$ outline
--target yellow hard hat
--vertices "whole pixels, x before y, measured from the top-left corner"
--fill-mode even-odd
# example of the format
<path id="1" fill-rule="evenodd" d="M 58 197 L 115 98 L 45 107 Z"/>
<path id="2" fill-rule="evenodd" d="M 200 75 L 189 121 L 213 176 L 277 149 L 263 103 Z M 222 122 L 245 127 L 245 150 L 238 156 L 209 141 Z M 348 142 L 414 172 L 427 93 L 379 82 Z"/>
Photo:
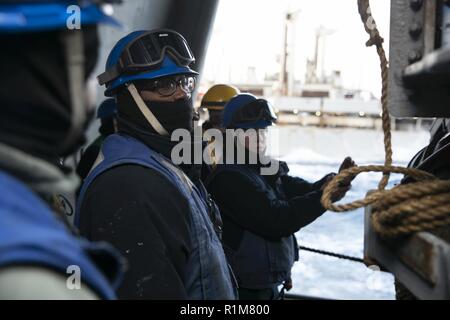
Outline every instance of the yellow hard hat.
<path id="1" fill-rule="evenodd" d="M 224 84 L 218 84 L 213 86 L 207 91 L 203 97 L 201 102 L 201 106 L 210 110 L 222 110 L 227 102 L 236 95 L 240 93 L 239 89 L 233 86 Z"/>

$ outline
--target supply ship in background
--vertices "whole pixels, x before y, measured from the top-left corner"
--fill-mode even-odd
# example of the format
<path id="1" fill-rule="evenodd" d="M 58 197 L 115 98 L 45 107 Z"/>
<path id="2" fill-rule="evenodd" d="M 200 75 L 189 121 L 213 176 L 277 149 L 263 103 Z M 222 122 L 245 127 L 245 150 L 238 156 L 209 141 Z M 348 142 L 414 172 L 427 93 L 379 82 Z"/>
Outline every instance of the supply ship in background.
<path id="1" fill-rule="evenodd" d="M 248 67 L 246 81 L 231 83 L 243 92 L 248 92 L 266 99 L 271 102 L 278 116 L 277 125 L 281 139 L 277 140 L 277 146 L 273 152 L 274 157 L 287 157 L 293 162 L 298 149 L 306 149 L 316 154 L 325 156 L 329 153 L 330 135 L 341 139 L 333 139 L 334 145 L 332 154 L 337 160 L 350 154 L 359 161 L 368 162 L 382 162 L 384 156 L 382 132 L 381 103 L 374 93 L 364 90 L 343 87 L 341 70 L 325 70 L 326 45 L 327 37 L 333 34 L 333 30 L 320 26 L 315 30 L 314 53 L 313 58 L 299 63 L 305 63 L 305 75 L 302 81 L 294 79 L 294 71 L 291 66 L 297 65 L 297 61 L 293 61 L 295 55 L 293 47 L 287 42 L 300 41 L 302 39 L 290 39 L 288 31 L 296 16 L 293 12 L 285 14 L 284 41 L 279 55 L 280 69 L 278 73 L 267 75 L 263 82 L 257 79 L 255 67 Z M 403 147 L 409 144 L 410 149 L 420 148 L 426 145 L 429 139 L 429 131 L 434 120 L 433 118 L 399 118 L 392 117 L 391 122 L 396 150 L 395 160 L 401 164 L 406 164 L 413 155 Z M 215 82 L 203 80 L 197 96 L 197 106 L 203 95 Z M 365 147 L 350 149 L 348 142 L 365 142 Z M 208 117 L 207 110 L 200 108 L 201 120 Z M 306 160 L 301 157 L 298 161 Z M 293 139 L 286 139 L 287 135 Z"/>

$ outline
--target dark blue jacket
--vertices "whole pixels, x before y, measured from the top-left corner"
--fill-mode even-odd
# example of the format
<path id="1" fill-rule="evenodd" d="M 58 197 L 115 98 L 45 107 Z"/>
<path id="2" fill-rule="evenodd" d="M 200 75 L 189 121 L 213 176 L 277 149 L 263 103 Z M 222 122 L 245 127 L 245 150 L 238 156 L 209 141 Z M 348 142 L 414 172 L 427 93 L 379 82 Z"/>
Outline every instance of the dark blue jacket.
<path id="1" fill-rule="evenodd" d="M 287 176 L 287 166 L 281 162 L 281 170 L 275 176 L 264 176 L 260 174 L 260 165 L 218 165 L 213 174 L 209 177 L 207 185 L 208 189 L 219 206 L 224 224 L 223 231 L 223 239 L 225 251 L 238 281 L 240 287 L 251 289 L 264 289 L 279 285 L 290 278 L 292 265 L 298 258 L 298 249 L 294 233 L 313 221 L 325 211 L 320 202 L 321 194 L 320 187 L 322 182 L 311 184 L 299 178 Z"/>

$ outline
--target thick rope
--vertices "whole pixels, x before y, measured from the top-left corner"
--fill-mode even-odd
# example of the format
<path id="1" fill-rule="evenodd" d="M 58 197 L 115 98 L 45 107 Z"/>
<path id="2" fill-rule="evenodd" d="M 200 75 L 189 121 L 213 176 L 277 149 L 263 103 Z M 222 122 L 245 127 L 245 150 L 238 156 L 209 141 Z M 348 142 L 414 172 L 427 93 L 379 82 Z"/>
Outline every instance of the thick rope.
<path id="1" fill-rule="evenodd" d="M 351 168 L 343 171 L 333 178 L 323 192 L 322 201 L 323 206 L 330 211 L 339 212 L 350 211 L 373 204 L 372 222 L 375 231 L 383 237 L 389 238 L 402 236 L 421 231 L 427 231 L 450 225 L 450 181 L 439 180 L 429 173 L 416 169 L 392 166 L 392 154 L 391 139 L 390 116 L 387 108 L 388 64 L 383 46 L 383 39 L 380 35 L 371 13 L 369 0 L 358 0 L 358 9 L 366 31 L 370 36 L 366 46 L 375 45 L 380 59 L 382 79 L 382 116 L 385 151 L 385 166 L 370 165 Z M 338 187 L 340 182 L 347 182 L 364 172 L 382 172 L 383 176 L 376 191 L 369 193 L 366 198 L 342 205 L 334 205 L 331 200 L 333 193 Z M 384 190 L 389 180 L 389 173 L 399 173 L 413 178 L 417 181 L 406 185 L 399 185 L 390 190 Z"/>
<path id="2" fill-rule="evenodd" d="M 375 45 L 380 59 L 381 74 L 382 82 L 382 94 L 381 98 L 382 112 L 382 122 L 384 135 L 385 157 L 385 166 L 390 166 L 392 163 L 391 130 L 390 118 L 387 106 L 388 70 L 389 71 L 387 58 L 383 46 L 384 39 L 380 35 L 371 12 L 369 0 L 358 0 L 358 10 L 365 28 L 366 32 L 370 35 L 370 39 L 366 43 L 367 47 Z M 384 189 L 388 183 L 389 179 L 389 172 L 384 172 L 383 177 L 379 184 L 379 190 Z"/>

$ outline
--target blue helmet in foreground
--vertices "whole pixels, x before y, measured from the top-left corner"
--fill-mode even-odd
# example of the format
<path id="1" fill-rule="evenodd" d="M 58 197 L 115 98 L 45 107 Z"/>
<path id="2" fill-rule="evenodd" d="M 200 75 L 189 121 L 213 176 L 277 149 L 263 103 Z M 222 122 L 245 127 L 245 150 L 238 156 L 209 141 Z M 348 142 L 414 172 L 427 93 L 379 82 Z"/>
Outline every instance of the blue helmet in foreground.
<path id="1" fill-rule="evenodd" d="M 195 75 L 199 74 L 188 66 L 195 61 L 195 59 L 186 41 L 181 35 L 174 31 L 165 29 L 147 31 L 136 31 L 129 34 L 118 41 L 111 51 L 108 57 L 105 68 L 105 72 L 98 76 L 98 80 L 101 85 L 106 84 L 105 96 L 113 96 L 118 88 L 123 87 L 126 83 L 142 80 L 148 80 L 168 76 L 182 74 L 190 74 Z"/>
<path id="2" fill-rule="evenodd" d="M 232 98 L 225 106 L 223 114 L 223 122 L 222 124 L 224 128 L 243 129 L 264 129 L 276 122 L 277 118 L 270 103 L 264 99 L 260 99 L 249 93 L 241 93 Z"/>
<path id="3" fill-rule="evenodd" d="M 58 152 L 63 155 L 73 151 L 83 134 L 88 115 L 86 103 L 86 74 L 84 31 L 82 27 L 86 25 L 95 25 L 101 23 L 106 23 L 118 25 L 119 24 L 102 10 L 104 4 L 120 2 L 113 0 L 17 0 L 0 0 L 0 34 L 13 35 L 18 37 L 29 34 L 58 31 L 62 35 L 55 34 L 52 41 L 58 41 L 57 37 L 62 40 L 60 44 L 64 50 L 67 74 L 67 80 L 70 108 L 70 126 L 61 144 L 58 148 Z M 97 49 L 97 43 L 92 43 L 93 49 Z M 87 33 L 97 31 L 88 29 Z M 96 62 L 96 57 L 89 62 Z"/>
<path id="4" fill-rule="evenodd" d="M 9 3 L 0 3 L 0 33 L 39 32 L 58 29 L 69 28 L 71 23 L 78 22 L 83 25 L 103 23 L 119 25 L 117 21 L 103 11 L 102 4 L 117 2 L 113 0 L 93 1 L 94 0 L 78 1 L 69 0 L 55 1 L 30 1 L 19 0 L 15 1 L 9 1 Z"/>

